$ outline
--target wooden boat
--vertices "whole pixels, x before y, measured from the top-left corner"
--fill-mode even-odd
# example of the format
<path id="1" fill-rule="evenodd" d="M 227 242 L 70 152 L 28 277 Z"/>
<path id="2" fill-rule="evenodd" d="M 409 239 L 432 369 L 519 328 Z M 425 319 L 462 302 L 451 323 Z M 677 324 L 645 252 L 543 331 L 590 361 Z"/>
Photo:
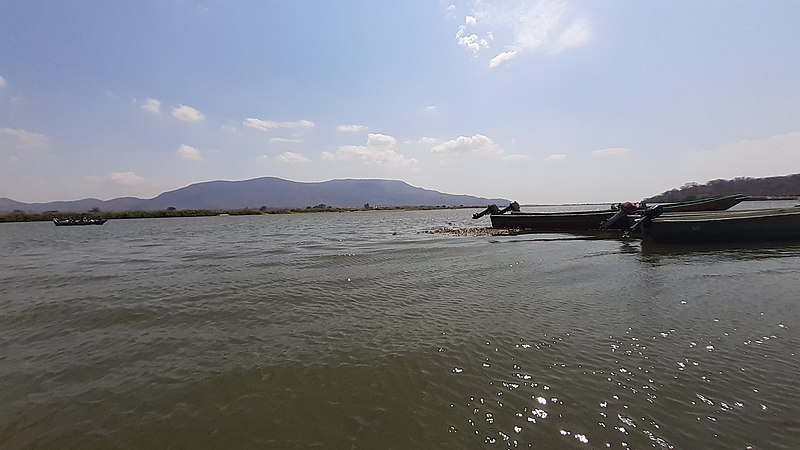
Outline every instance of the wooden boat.
<path id="1" fill-rule="evenodd" d="M 491 204 L 486 210 L 472 216 L 476 219 L 488 213 L 490 217 L 493 229 L 516 229 L 532 232 L 579 232 L 599 230 L 624 230 L 629 228 L 640 215 L 644 213 L 647 205 L 641 204 L 624 203 L 615 205 L 607 210 L 582 211 L 574 212 L 520 212 L 518 206 L 515 201 L 508 207 L 502 210 Z M 727 196 L 706 198 L 684 202 L 671 203 L 660 205 L 662 211 L 673 212 L 702 211 L 722 210 L 727 209 L 743 201 L 746 197 L 738 194 Z M 510 214 L 504 214 L 510 209 Z"/>
<path id="2" fill-rule="evenodd" d="M 53 221 L 56 226 L 71 226 L 94 225 L 103 225 L 108 219 L 94 218 L 90 218 L 82 217 L 84 218 L 76 219 L 72 218 L 64 219 L 53 218 Z"/>
<path id="3" fill-rule="evenodd" d="M 561 231 L 574 232 L 597 230 L 603 229 L 604 225 L 610 221 L 620 211 L 610 210 L 606 211 L 590 211 L 547 213 L 531 213 L 513 212 L 509 214 L 490 214 L 492 228 L 499 229 L 517 229 L 536 232 L 557 232 Z M 612 225 L 606 229 L 627 229 L 631 224 L 631 219 L 626 215 L 623 219 Z"/>
<path id="4" fill-rule="evenodd" d="M 645 238 L 660 243 L 726 243 L 800 240 L 800 207 L 792 208 L 682 213 L 664 213 L 659 215 L 657 210 L 648 211 L 641 222 L 639 229 Z"/>

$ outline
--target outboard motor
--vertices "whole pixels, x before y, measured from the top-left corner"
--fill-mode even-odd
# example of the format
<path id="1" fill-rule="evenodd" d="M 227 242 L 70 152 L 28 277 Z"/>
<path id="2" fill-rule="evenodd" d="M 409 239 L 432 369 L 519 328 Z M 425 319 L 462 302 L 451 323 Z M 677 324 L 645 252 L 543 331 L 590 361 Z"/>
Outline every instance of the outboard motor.
<path id="1" fill-rule="evenodd" d="M 629 202 L 627 202 L 618 204 L 619 211 L 613 216 L 604 222 L 600 225 L 600 229 L 603 230 L 614 228 L 622 228 L 622 226 L 617 225 L 620 221 L 627 219 L 628 215 L 629 214 L 637 210 L 637 206 Z"/>
<path id="2" fill-rule="evenodd" d="M 491 204 L 483 211 L 482 212 L 473 214 L 472 218 L 474 219 L 478 219 L 482 217 L 487 214 L 496 214 L 500 213 L 500 209 L 498 208 L 496 204 Z"/>

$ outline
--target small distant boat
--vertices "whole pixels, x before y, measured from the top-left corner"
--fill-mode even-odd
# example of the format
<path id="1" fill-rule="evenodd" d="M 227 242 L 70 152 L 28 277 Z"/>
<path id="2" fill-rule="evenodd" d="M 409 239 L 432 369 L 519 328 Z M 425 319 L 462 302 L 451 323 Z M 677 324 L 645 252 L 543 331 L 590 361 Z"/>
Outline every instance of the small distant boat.
<path id="1" fill-rule="evenodd" d="M 759 242 L 800 240 L 800 207 L 791 208 L 705 212 L 671 213 L 660 213 L 656 207 L 646 213 L 641 221 L 640 230 L 644 237 L 655 242 L 681 244 Z"/>
<path id="2" fill-rule="evenodd" d="M 514 202 L 502 211 L 494 205 L 490 205 L 485 211 L 473 215 L 474 220 L 490 213 L 492 227 L 496 229 L 516 229 L 532 232 L 580 232 L 600 230 L 625 230 L 633 224 L 638 215 L 643 214 L 647 206 L 643 204 L 622 203 L 605 210 L 582 211 L 572 212 L 520 212 L 518 203 Z M 735 195 L 705 198 L 689 201 L 664 204 L 659 206 L 665 212 L 714 211 L 729 209 L 744 200 L 747 196 Z"/>
<path id="3" fill-rule="evenodd" d="M 102 225 L 106 223 L 107 219 L 83 217 L 78 219 L 72 218 L 63 219 L 53 218 L 53 221 L 56 226 L 70 226 L 93 225 Z"/>

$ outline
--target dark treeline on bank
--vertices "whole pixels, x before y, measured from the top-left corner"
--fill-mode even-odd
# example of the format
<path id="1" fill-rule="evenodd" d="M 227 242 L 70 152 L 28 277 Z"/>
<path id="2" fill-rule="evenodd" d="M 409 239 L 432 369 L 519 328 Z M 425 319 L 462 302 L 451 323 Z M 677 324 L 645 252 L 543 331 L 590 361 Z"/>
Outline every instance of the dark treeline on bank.
<path id="1" fill-rule="evenodd" d="M 800 174 L 760 178 L 741 177 L 728 180 L 719 179 L 710 181 L 705 184 L 687 183 L 680 187 L 646 199 L 643 201 L 656 203 L 661 202 L 675 202 L 699 199 L 704 197 L 723 196 L 737 194 L 745 195 L 755 199 L 766 199 L 797 198 L 800 194 Z"/>
<path id="2" fill-rule="evenodd" d="M 166 210 L 150 211 L 101 211 L 97 208 L 82 213 L 70 212 L 49 211 L 41 213 L 30 213 L 19 210 L 8 213 L 0 213 L 0 222 L 18 222 L 51 221 L 55 218 L 62 219 L 72 218 L 77 219 L 85 218 L 92 219 L 126 219 L 149 218 L 200 217 L 227 215 L 232 216 L 251 215 L 286 214 L 331 212 L 380 211 L 392 211 L 473 208 L 478 206 L 460 206 L 456 207 L 446 206 L 409 206 L 387 207 L 375 207 L 365 204 L 363 208 L 339 208 L 321 204 L 316 206 L 308 206 L 304 208 L 288 209 L 273 209 L 265 207 L 258 209 L 247 208 L 243 209 L 223 210 L 189 209 L 182 210 L 171 208 Z"/>

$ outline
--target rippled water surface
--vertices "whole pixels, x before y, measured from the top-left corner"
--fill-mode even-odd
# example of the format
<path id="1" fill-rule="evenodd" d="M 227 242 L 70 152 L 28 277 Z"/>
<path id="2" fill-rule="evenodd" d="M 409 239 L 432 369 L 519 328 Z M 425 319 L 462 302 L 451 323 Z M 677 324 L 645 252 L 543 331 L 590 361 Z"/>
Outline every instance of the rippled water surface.
<path id="1" fill-rule="evenodd" d="M 0 224 L 0 448 L 509 448 L 647 448 L 792 449 L 800 447 L 800 243 L 776 246 L 660 248 L 622 239 L 584 239 L 562 235 L 484 236 L 426 233 L 437 228 L 487 226 L 470 220 L 471 210 L 338 213 L 180 219 L 110 220 L 105 226 L 55 227 L 49 223 Z"/>

